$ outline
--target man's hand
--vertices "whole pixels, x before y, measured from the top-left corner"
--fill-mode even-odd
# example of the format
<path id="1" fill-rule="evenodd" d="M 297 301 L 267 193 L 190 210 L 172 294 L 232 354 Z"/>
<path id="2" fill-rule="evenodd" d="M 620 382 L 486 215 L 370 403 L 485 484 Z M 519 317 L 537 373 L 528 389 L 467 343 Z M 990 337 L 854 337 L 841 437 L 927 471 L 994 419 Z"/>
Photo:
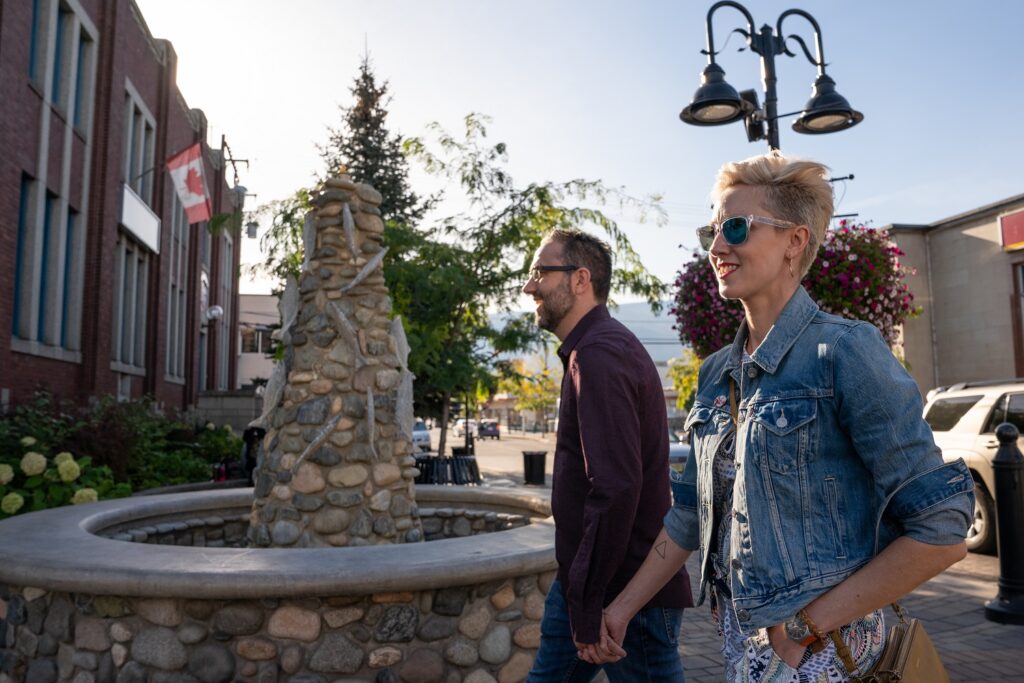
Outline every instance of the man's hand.
<path id="1" fill-rule="evenodd" d="M 629 620 L 622 621 L 621 617 L 605 609 L 602 613 L 601 636 L 597 643 L 586 644 L 576 643 L 579 658 L 596 665 L 616 662 L 626 656 L 626 652 L 621 646 Z"/>
<path id="2" fill-rule="evenodd" d="M 782 624 L 778 624 L 767 629 L 770 645 L 778 657 L 793 669 L 797 669 L 807 648 L 792 640 L 788 637 Z"/>

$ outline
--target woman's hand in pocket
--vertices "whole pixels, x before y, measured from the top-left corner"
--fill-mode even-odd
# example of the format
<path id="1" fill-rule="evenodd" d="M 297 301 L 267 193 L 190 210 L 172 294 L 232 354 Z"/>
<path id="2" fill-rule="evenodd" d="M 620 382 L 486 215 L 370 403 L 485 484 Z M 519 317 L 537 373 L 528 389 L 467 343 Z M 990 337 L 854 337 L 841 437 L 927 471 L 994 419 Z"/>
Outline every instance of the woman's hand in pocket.
<path id="1" fill-rule="evenodd" d="M 767 629 L 767 633 L 770 645 L 777 656 L 790 667 L 794 669 L 798 668 L 806 650 L 806 646 L 801 645 L 788 637 L 782 624 L 778 624 Z"/>

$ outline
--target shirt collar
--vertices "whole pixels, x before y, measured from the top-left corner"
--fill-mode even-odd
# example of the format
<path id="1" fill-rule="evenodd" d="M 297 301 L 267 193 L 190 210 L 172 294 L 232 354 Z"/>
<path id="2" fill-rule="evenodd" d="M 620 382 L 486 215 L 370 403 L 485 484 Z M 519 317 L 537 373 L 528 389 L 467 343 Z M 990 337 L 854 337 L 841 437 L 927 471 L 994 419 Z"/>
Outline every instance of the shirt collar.
<path id="1" fill-rule="evenodd" d="M 751 356 L 752 360 L 764 371 L 773 375 L 785 356 L 796 340 L 819 311 L 818 305 L 813 301 L 804 288 L 800 285 L 791 297 L 764 339 Z M 749 333 L 745 318 L 741 323 L 729 352 L 727 361 L 718 379 L 721 383 L 726 373 L 738 369 L 742 363 L 743 352 Z"/>
<path id="2" fill-rule="evenodd" d="M 575 347 L 591 327 L 599 321 L 610 319 L 610 314 L 605 304 L 598 304 L 580 319 L 559 347 L 557 353 L 565 366 L 568 363 L 569 357 Z"/>

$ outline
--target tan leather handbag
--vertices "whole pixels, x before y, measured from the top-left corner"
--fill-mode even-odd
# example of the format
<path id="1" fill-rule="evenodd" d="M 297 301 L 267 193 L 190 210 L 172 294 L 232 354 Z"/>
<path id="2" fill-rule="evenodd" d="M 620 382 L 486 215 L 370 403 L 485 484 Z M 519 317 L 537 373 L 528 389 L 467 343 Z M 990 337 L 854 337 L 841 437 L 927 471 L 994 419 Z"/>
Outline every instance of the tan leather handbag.
<path id="1" fill-rule="evenodd" d="M 852 683 L 886 683 L 898 681 L 902 683 L 949 683 L 949 678 L 937 650 L 927 634 L 921 621 L 917 619 L 908 619 L 899 605 L 895 603 L 891 606 L 901 621 L 890 628 L 883 651 L 875 665 L 867 673 L 859 674 L 848 647 L 842 640 L 837 629 L 829 634 L 844 665 L 850 674 Z"/>

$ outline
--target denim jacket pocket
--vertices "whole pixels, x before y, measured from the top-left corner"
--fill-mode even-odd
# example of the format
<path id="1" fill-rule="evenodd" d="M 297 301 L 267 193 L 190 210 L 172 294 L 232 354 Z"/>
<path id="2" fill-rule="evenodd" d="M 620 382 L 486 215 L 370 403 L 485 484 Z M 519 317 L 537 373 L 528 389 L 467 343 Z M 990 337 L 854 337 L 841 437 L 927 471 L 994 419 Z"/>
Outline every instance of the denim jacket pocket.
<path id="1" fill-rule="evenodd" d="M 757 454 L 771 471 L 781 474 L 787 474 L 798 469 L 812 451 L 815 438 L 814 422 L 816 417 L 816 399 L 791 399 L 767 402 L 751 407 L 750 418 L 759 428 L 753 430 Z"/>

